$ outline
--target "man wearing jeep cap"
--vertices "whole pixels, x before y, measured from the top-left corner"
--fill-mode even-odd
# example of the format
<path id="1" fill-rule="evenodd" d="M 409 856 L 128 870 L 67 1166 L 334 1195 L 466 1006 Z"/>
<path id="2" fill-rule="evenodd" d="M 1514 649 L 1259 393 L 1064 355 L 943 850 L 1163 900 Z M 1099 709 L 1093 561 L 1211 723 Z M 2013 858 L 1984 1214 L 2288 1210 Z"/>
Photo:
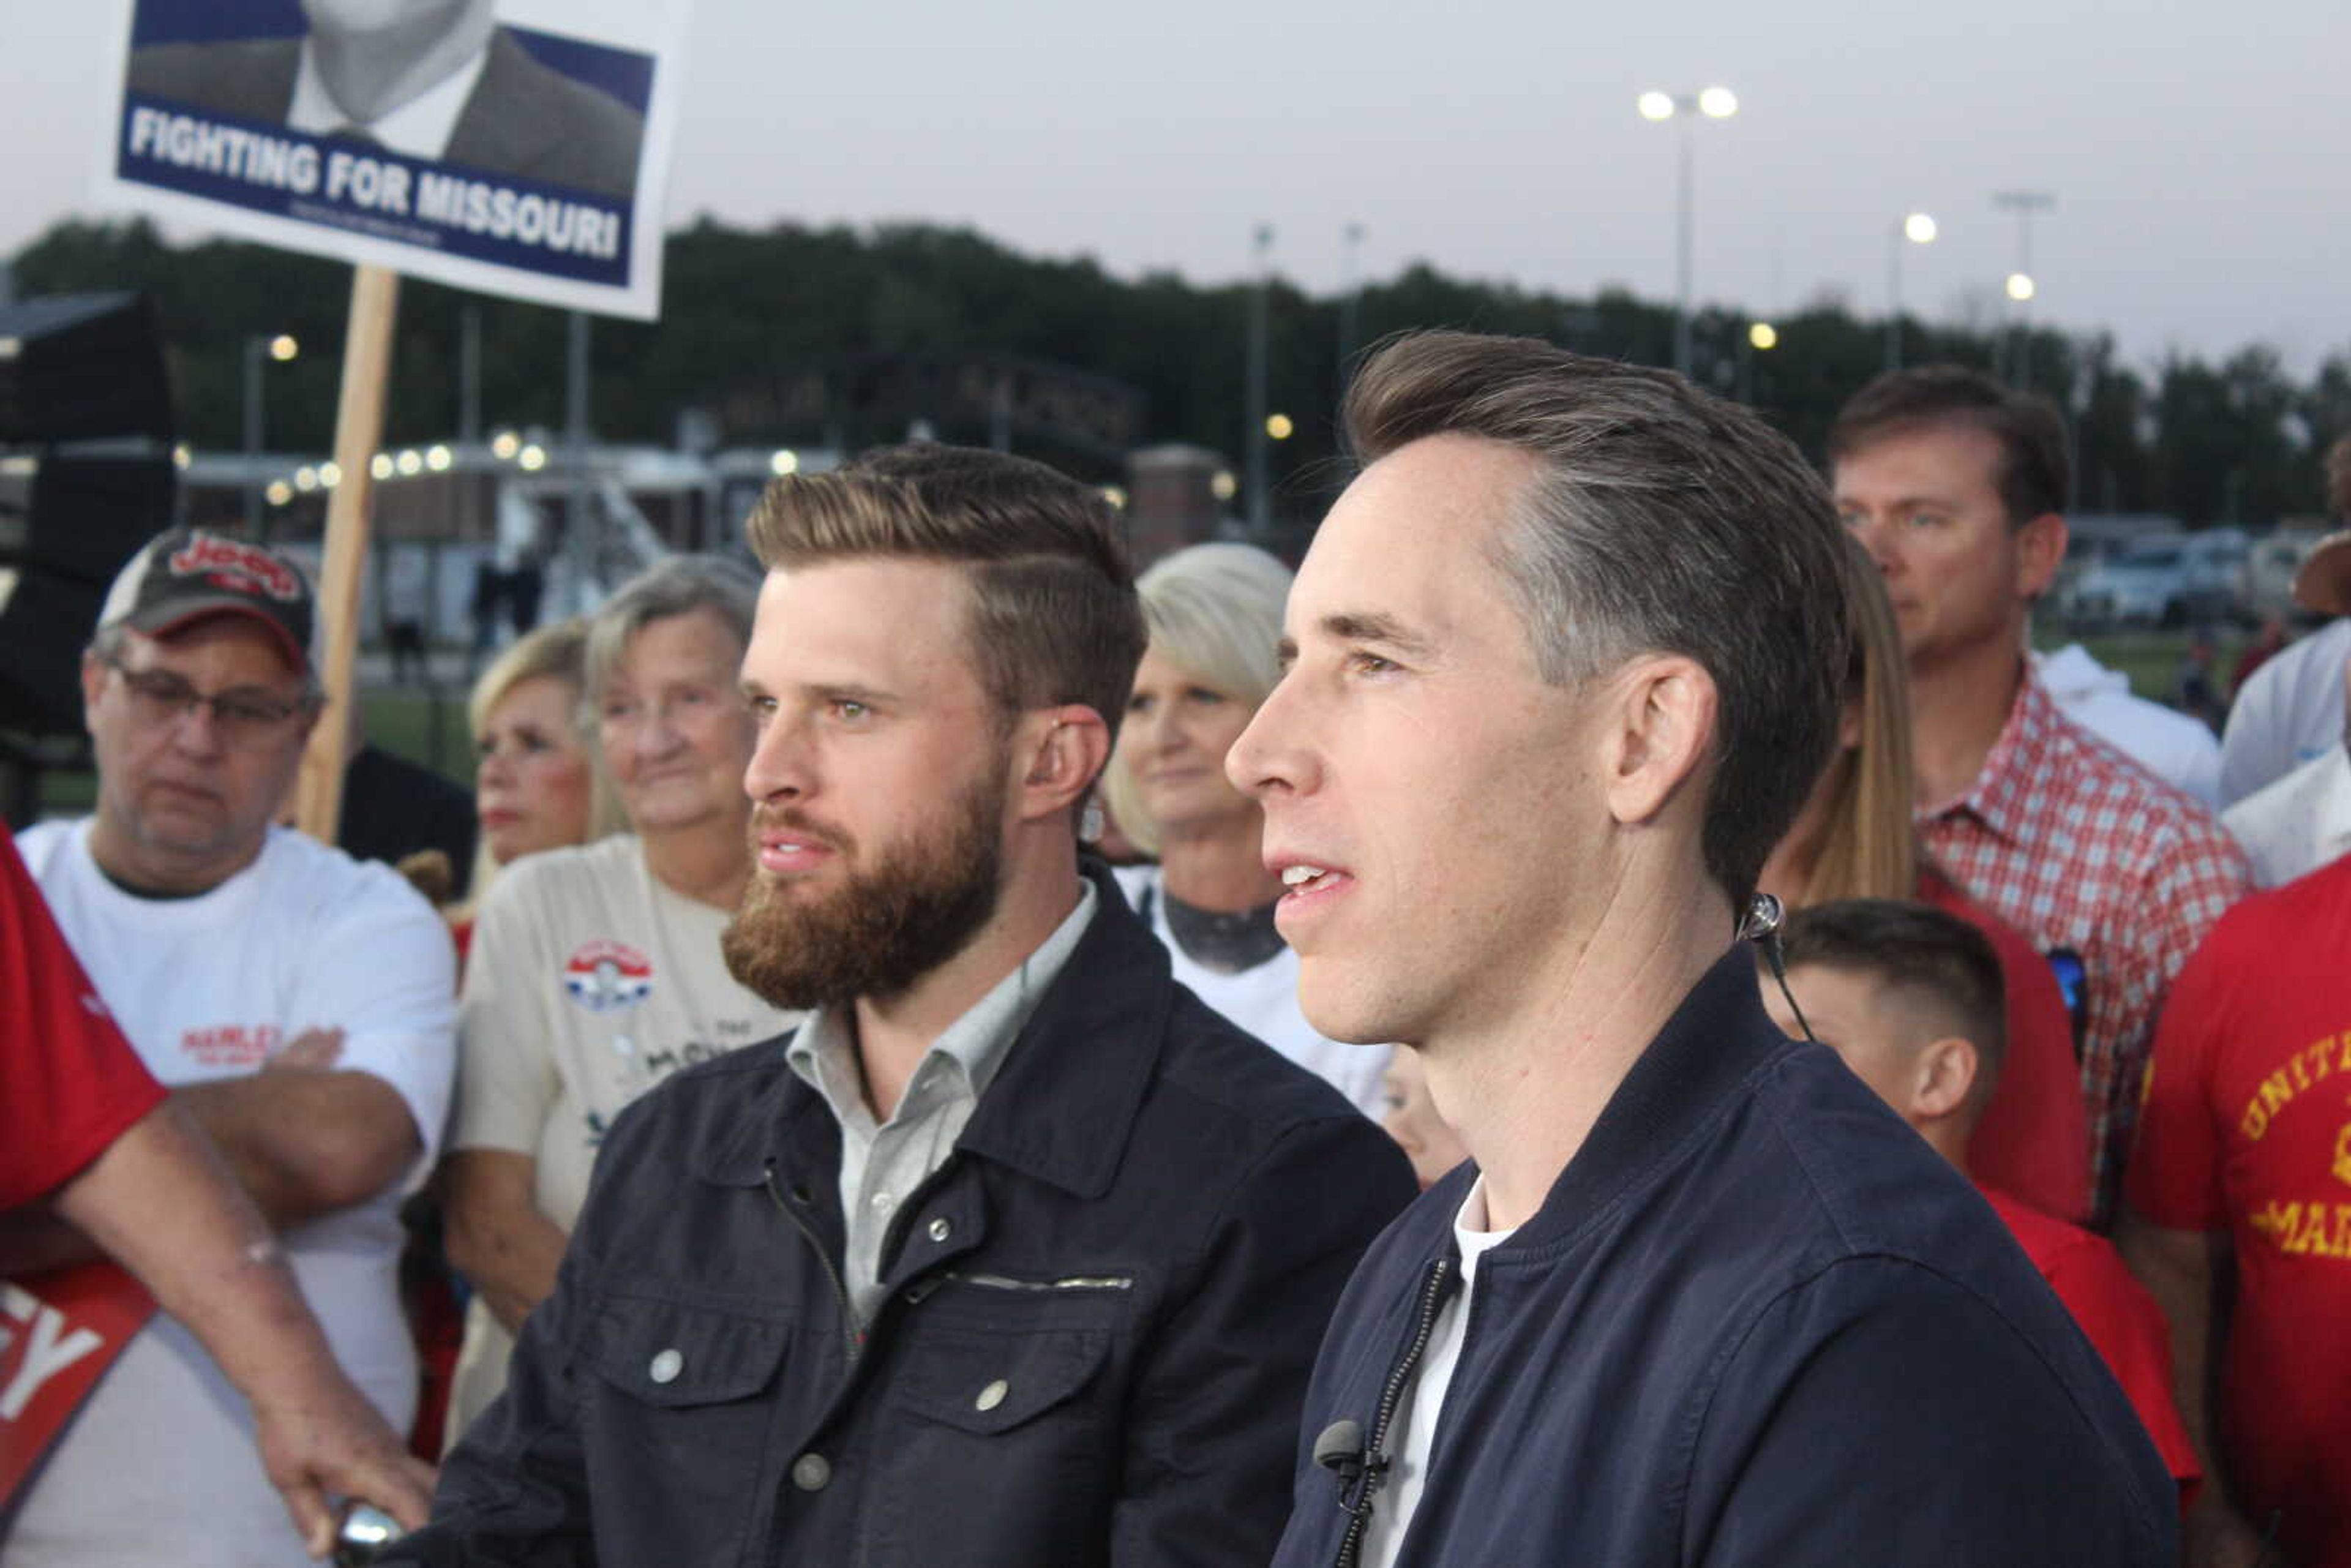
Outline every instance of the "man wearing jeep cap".
<path id="1" fill-rule="evenodd" d="M 396 1428 L 407 1427 L 416 1392 L 415 1361 L 396 1291 L 397 1203 L 429 1167 L 447 1104 L 453 1066 L 454 958 L 445 929 L 429 906 L 385 867 L 363 864 L 271 821 L 324 705 L 315 677 L 319 640 L 315 597 L 298 565 L 266 549 L 202 530 L 181 529 L 152 539 L 115 580 L 82 664 L 83 692 L 99 780 L 93 816 L 33 827 L 16 843 L 90 978 L 148 1067 L 216 1144 L 276 1235 L 342 1367 Z M 218 1370 L 178 1322 L 152 1318 L 108 1370 L 25 1493 L 0 1544 L 5 1568 L 43 1565 L 298 1563 L 305 1556 L 256 1454 L 250 1420 Z M 86 1237 L 47 1218 L 8 1232 L 0 1268 L 19 1276 L 96 1256 Z"/>

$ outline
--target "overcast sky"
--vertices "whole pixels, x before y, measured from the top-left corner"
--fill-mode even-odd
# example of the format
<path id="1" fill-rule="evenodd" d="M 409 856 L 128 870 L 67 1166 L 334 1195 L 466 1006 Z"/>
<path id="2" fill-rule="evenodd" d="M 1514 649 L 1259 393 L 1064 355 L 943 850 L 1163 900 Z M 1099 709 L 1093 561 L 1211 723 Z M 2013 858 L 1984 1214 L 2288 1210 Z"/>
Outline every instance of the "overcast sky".
<path id="1" fill-rule="evenodd" d="M 698 0 L 671 195 L 674 222 L 707 211 L 739 224 L 920 219 L 971 225 L 1028 253 L 1093 256 L 1123 276 L 1167 267 L 1206 282 L 1245 272 L 1255 224 L 1275 225 L 1277 268 L 1318 293 L 1345 277 L 1344 229 L 1362 224 L 1361 271 L 1375 279 L 1422 258 L 1449 272 L 1580 294 L 1614 282 L 1662 299 L 1674 290 L 1675 156 L 1681 126 L 1640 120 L 1636 94 L 1727 84 L 1741 103 L 1735 119 L 1696 124 L 1698 296 L 1770 315 L 1834 289 L 1865 313 L 1884 309 L 1889 235 L 1907 210 L 1934 214 L 1942 237 L 1904 255 L 1904 301 L 1938 319 L 1991 310 L 2019 249 L 2016 220 L 1992 207 L 1998 189 L 2054 193 L 2032 235 L 2041 319 L 2115 329 L 2132 359 L 2152 363 L 2171 345 L 2211 355 L 2265 340 L 2302 371 L 2351 342 L 2351 0 L 2143 0 L 2130 6 L 2007 0 L 1928 8 L 1846 0 L 1793 7 L 1733 0 L 1364 4 L 1293 0 L 1087 5 L 1061 0 L 799 5 L 768 0 Z M 103 123 L 110 0 L 0 0 L 0 255 L 86 204 Z"/>

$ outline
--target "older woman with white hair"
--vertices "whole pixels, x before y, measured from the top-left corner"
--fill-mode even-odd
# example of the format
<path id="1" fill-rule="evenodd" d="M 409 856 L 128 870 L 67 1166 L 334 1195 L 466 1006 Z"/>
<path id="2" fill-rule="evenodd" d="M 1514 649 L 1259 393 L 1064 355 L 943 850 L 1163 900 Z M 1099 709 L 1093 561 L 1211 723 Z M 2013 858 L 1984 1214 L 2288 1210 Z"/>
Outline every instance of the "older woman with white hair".
<path id="1" fill-rule="evenodd" d="M 748 802 L 741 785 L 755 739 L 752 717 L 737 689 L 738 669 L 752 625 L 759 580 L 748 568 L 713 556 L 668 559 L 623 587 L 590 619 L 585 646 L 585 719 L 632 831 L 575 848 L 545 850 L 506 868 L 480 907 L 460 1006 L 460 1091 L 444 1171 L 448 1255 L 476 1288 L 451 1399 L 451 1439 L 502 1389 L 514 1331 L 549 1291 L 606 1128 L 630 1101 L 677 1069 L 780 1032 L 797 1020 L 741 987 L 726 968 L 719 939 L 749 880 Z"/>
<path id="2" fill-rule="evenodd" d="M 1380 1115 L 1388 1049 L 1336 1043 L 1313 1031 L 1297 1005 L 1298 962 L 1274 927 L 1274 908 L 1284 889 L 1261 860 L 1262 814 L 1226 777 L 1225 756 L 1280 677 L 1277 650 L 1291 573 L 1271 556 L 1245 545 L 1217 543 L 1194 546 L 1159 561 L 1137 581 L 1150 632 L 1104 787 L 1108 809 L 1126 837 L 1160 863 L 1117 873 L 1131 902 L 1169 949 L 1176 979 L 1232 1021 L 1333 1084 L 1369 1116 Z"/>

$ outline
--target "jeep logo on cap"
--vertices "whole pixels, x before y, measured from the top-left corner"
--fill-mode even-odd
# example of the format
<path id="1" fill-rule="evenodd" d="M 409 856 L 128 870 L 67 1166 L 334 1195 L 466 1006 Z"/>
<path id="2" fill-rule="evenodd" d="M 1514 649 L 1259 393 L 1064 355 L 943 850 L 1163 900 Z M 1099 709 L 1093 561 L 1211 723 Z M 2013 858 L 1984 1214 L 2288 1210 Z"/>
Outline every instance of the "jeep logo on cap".
<path id="1" fill-rule="evenodd" d="M 221 589 L 264 593 L 280 601 L 297 602 L 304 596 L 300 577 L 265 549 L 197 531 L 192 535 L 190 542 L 169 558 L 169 568 L 175 577 L 209 576 Z"/>

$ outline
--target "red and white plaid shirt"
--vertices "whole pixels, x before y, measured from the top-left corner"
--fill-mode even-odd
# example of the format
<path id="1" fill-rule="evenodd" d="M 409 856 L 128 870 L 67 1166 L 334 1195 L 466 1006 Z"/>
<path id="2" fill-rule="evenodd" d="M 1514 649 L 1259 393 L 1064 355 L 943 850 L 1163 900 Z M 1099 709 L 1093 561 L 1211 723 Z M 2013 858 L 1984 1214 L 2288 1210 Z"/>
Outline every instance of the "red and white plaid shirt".
<path id="1" fill-rule="evenodd" d="M 2098 1225 L 2107 1223 L 2126 1155 L 2158 1013 L 2171 979 L 2226 909 L 2253 887 L 2242 852 L 2199 802 L 2162 782 L 2062 714 L 2028 668 L 2006 724 L 1973 784 L 1957 799 L 1917 814 L 1923 842 L 1935 862 L 1970 895 L 2025 933 L 2044 952 L 2065 947 L 2080 955 L 2088 978 L 2083 1076 L 2092 1138 L 2092 1212 Z"/>

